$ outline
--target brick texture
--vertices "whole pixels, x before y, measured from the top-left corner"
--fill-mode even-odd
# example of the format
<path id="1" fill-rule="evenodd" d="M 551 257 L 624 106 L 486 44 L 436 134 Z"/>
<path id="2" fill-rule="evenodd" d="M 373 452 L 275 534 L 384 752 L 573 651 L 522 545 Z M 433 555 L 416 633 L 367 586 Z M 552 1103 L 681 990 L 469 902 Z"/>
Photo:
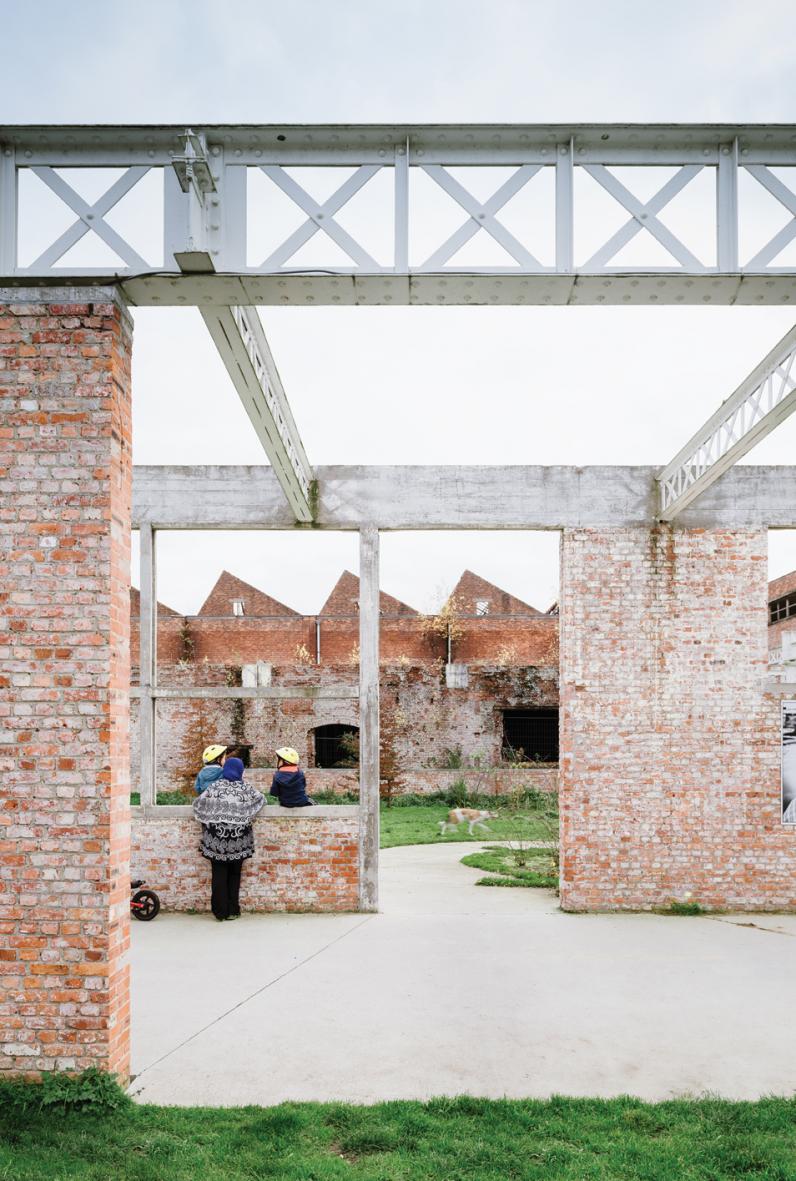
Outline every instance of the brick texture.
<path id="1" fill-rule="evenodd" d="M 336 817 L 258 819 L 255 823 L 255 856 L 243 866 L 241 900 L 244 911 L 292 911 L 337 912 L 358 910 L 359 879 L 358 820 L 356 814 Z M 210 865 L 198 852 L 200 825 L 189 816 L 134 816 L 132 836 L 132 872 L 159 893 L 163 906 L 172 911 L 209 910 L 210 888 Z"/>
<path id="2" fill-rule="evenodd" d="M 130 321 L 110 289 L 92 293 L 93 302 L 59 302 L 37 292 L 41 302 L 0 304 L 0 563 L 3 573 L 0 602 L 0 1072 L 33 1075 L 53 1069 L 79 1070 L 95 1064 L 124 1078 L 128 1072 L 129 1017 L 128 972 L 129 753 L 128 748 L 130 498 L 131 494 Z"/>
<path id="3" fill-rule="evenodd" d="M 796 833 L 780 825 L 778 702 L 761 692 L 767 665 L 767 538 L 765 532 L 660 529 L 568 530 L 563 537 L 561 601 L 561 710 L 562 906 L 570 911 L 662 908 L 674 901 L 694 901 L 708 909 L 789 910 L 796 908 Z"/>

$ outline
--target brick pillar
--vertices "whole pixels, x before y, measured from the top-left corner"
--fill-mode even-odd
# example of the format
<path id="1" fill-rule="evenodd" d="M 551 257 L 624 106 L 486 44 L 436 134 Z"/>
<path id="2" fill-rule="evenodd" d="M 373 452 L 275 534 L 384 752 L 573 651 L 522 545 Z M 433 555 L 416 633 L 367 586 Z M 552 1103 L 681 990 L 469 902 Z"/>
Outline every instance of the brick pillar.
<path id="1" fill-rule="evenodd" d="M 54 1069 L 79 1070 L 94 1065 L 125 1078 L 129 1063 L 129 703 L 129 581 L 131 504 L 130 319 L 114 289 L 0 289 L 0 794 L 0 1072 L 33 1074 Z"/>
<path id="2" fill-rule="evenodd" d="M 663 527 L 654 529 L 568 530 L 563 536 L 561 602 L 561 705 L 562 907 L 572 910 L 645 909 L 688 900 L 710 908 L 746 910 L 796 909 L 796 834 L 780 824 L 778 703 L 761 692 L 767 664 L 767 539 L 764 531 L 712 531 Z"/>

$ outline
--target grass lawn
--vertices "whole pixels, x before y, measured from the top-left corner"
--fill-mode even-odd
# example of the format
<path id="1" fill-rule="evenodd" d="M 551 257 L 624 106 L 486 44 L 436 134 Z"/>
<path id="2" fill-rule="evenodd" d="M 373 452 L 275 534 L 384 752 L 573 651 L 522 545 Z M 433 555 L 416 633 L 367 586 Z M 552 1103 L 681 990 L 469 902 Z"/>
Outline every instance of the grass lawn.
<path id="1" fill-rule="evenodd" d="M 386 848 L 404 845 L 470 841 L 482 843 L 491 839 L 502 840 L 514 839 L 531 840 L 549 840 L 549 834 L 539 819 L 533 817 L 530 811 L 527 816 L 509 816 L 487 821 L 489 834 L 476 827 L 473 836 L 468 835 L 467 825 L 460 826 L 459 830 L 440 837 L 439 822 L 447 817 L 449 806 L 445 804 L 433 805 L 427 804 L 387 807 L 383 804 L 381 808 L 381 847 Z"/>
<path id="2" fill-rule="evenodd" d="M 477 880 L 476 885 L 491 886 L 543 887 L 555 888 L 558 886 L 558 875 L 552 858 L 546 849 L 527 849 L 522 853 L 525 864 L 519 865 L 513 850 L 502 847 L 492 847 L 481 852 L 465 855 L 461 860 L 462 864 L 487 871 L 490 876 Z"/>
<path id="3" fill-rule="evenodd" d="M 796 1100 L 768 1099 L 755 1103 L 733 1103 L 714 1100 L 682 1100 L 649 1105 L 633 1099 L 603 1100 L 555 1098 L 549 1101 L 492 1101 L 468 1098 L 386 1103 L 368 1107 L 333 1104 L 288 1104 L 273 1108 L 183 1109 L 125 1104 L 113 1112 L 20 1111 L 0 1097 L 0 1177 L 7 1181 L 344 1181 L 621 1181 L 792 1181 L 796 1176 Z"/>
<path id="4" fill-rule="evenodd" d="M 392 807 L 381 804 L 381 847 L 386 848 L 405 845 L 469 841 L 483 843 L 491 839 L 502 840 L 549 840 L 550 834 L 542 822 L 533 816 L 532 806 L 520 816 L 508 814 L 495 820 L 488 821 L 489 833 L 476 828 L 473 836 L 469 836 L 466 824 L 457 831 L 440 837 L 439 822 L 447 817 L 449 804 L 434 802 L 417 804 L 397 804 Z M 189 804 L 188 798 L 178 793 L 161 793 L 157 796 L 160 804 Z M 139 804 L 139 793 L 131 793 L 131 804 Z"/>

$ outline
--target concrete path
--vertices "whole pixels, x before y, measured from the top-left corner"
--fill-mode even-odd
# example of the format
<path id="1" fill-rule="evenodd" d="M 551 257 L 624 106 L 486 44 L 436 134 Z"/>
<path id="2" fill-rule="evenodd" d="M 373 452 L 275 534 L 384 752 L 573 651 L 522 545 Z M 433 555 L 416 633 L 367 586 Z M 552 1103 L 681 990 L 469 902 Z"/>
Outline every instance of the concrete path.
<path id="1" fill-rule="evenodd" d="M 273 1104 L 289 1099 L 370 1101 L 463 1093 L 485 1096 L 610 1095 L 630 1093 L 650 1100 L 709 1091 L 737 1099 L 796 1092 L 796 1025 L 791 1015 L 796 977 L 796 916 L 677 918 L 644 915 L 582 916 L 561 914 L 549 891 L 474 887 L 479 872 L 460 866 L 459 858 L 479 846 L 449 844 L 391 849 L 382 852 L 382 913 L 375 916 L 245 916 L 236 923 L 218 924 L 210 917 L 161 915 L 154 923 L 133 925 L 133 1095 L 159 1104 Z"/>

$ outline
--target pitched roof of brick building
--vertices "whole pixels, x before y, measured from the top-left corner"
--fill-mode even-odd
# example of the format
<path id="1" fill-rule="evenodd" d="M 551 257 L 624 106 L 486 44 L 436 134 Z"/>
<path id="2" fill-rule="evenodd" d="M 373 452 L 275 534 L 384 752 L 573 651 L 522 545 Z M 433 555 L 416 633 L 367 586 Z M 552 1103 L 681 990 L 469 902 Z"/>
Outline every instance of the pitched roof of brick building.
<path id="1" fill-rule="evenodd" d="M 136 618 L 140 617 L 140 592 L 138 588 L 131 586 L 130 591 L 130 603 L 131 617 Z M 178 616 L 180 613 L 158 601 L 157 608 L 158 615 Z"/>
<path id="2" fill-rule="evenodd" d="M 769 582 L 769 600 L 773 600 L 790 593 L 796 590 L 796 571 L 792 571 Z"/>
<path id="3" fill-rule="evenodd" d="M 484 579 L 469 570 L 465 569 L 451 595 L 457 602 L 460 612 L 473 615 L 480 614 L 477 607 L 478 602 L 488 604 L 486 615 L 512 615 L 541 616 L 543 613 L 526 603 Z"/>
<path id="4" fill-rule="evenodd" d="M 233 601 L 243 600 L 245 616 L 252 617 L 274 616 L 297 617 L 299 613 L 225 570 L 220 575 L 198 613 L 199 616 L 233 616 Z"/>
<path id="5" fill-rule="evenodd" d="M 359 577 L 346 570 L 339 578 L 319 613 L 322 616 L 351 616 L 358 614 L 359 604 Z M 382 591 L 380 595 L 380 611 L 386 615 L 394 615 L 417 616 L 418 612 L 413 608 Z"/>

